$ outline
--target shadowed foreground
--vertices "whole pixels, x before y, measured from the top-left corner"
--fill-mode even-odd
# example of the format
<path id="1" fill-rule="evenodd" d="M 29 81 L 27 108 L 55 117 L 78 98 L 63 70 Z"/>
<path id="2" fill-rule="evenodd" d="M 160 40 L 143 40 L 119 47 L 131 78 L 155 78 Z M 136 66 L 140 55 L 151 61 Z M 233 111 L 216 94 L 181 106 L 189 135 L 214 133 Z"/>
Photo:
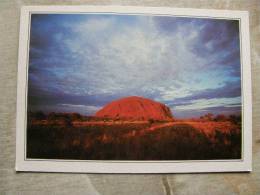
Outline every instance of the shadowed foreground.
<path id="1" fill-rule="evenodd" d="M 182 122 L 154 123 L 144 122 L 97 122 L 43 123 L 29 123 L 27 133 L 27 158 L 55 159 L 70 159 L 93 160 L 198 160 L 221 159 L 241 159 L 241 133 L 240 126 L 229 122 L 211 122 L 207 121 L 201 122 L 194 122 L 184 121 Z"/>

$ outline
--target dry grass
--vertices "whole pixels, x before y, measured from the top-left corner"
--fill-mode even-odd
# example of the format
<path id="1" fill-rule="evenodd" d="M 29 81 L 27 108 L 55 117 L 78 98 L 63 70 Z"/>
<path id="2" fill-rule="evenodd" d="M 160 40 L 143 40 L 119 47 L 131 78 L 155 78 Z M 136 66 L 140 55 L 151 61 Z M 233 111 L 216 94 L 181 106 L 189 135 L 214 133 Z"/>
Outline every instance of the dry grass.
<path id="1" fill-rule="evenodd" d="M 150 123 L 146 121 L 82 121 L 78 120 L 70 121 L 62 119 L 55 120 L 28 120 L 27 143 L 27 157 L 33 158 L 76 159 L 101 160 L 196 160 L 225 159 L 236 159 L 240 158 L 241 148 L 241 127 L 237 124 L 230 121 L 189 121 L 189 120 L 173 122 L 156 122 Z"/>

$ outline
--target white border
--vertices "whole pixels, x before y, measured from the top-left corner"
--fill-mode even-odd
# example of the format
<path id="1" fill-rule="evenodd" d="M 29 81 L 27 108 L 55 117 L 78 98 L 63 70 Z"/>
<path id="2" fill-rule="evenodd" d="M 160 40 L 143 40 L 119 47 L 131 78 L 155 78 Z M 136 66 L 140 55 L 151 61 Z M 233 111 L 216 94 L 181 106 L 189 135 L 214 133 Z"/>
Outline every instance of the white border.
<path id="1" fill-rule="evenodd" d="M 17 96 L 17 109 L 16 132 L 16 171 L 62 172 L 76 172 L 99 173 L 181 173 L 204 172 L 232 172 L 243 171 L 247 172 L 252 170 L 252 109 L 250 52 L 249 29 L 248 12 L 244 11 L 214 10 L 155 7 L 143 7 L 121 6 L 26 6 L 21 9 L 18 67 Z M 241 70 L 243 70 L 241 74 L 242 78 L 243 104 L 242 108 L 243 116 L 243 138 L 242 159 L 238 160 L 182 161 L 114 161 L 83 161 L 77 160 L 73 161 L 65 160 L 37 160 L 35 159 L 25 160 L 25 142 L 24 138 L 26 129 L 26 108 L 27 84 L 28 43 L 29 36 L 30 14 L 33 13 L 98 13 L 129 14 L 143 14 L 183 16 L 188 17 L 206 17 L 215 18 L 236 19 L 240 20 L 241 54 Z"/>

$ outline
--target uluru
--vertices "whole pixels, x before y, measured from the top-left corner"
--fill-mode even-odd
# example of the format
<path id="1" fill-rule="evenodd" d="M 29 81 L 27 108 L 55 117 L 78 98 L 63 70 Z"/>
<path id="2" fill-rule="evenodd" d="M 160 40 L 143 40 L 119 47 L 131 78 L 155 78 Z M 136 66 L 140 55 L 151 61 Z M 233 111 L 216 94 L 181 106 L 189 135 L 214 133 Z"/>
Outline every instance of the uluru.
<path id="1" fill-rule="evenodd" d="M 136 96 L 129 96 L 131 97 L 127 97 L 112 101 L 106 105 L 95 114 L 96 117 L 103 117 L 115 119 L 130 120 L 155 120 L 166 121 L 173 120 L 173 117 L 170 108 L 163 104 L 159 102 L 154 101 L 150 99 Z"/>

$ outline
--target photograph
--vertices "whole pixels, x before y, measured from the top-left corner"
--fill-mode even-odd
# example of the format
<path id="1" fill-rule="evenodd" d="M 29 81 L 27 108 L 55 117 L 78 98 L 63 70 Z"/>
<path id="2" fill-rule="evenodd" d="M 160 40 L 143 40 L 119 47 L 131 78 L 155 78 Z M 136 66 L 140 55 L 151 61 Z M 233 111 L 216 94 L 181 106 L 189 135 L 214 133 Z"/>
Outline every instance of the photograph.
<path id="1" fill-rule="evenodd" d="M 178 162 L 244 161 L 245 124 L 244 119 L 245 94 L 243 82 L 241 19 L 228 17 L 211 17 L 173 14 L 94 12 L 55 12 L 29 12 L 28 17 L 28 32 L 26 64 L 24 116 L 24 160 L 32 161 L 96 162 Z"/>

